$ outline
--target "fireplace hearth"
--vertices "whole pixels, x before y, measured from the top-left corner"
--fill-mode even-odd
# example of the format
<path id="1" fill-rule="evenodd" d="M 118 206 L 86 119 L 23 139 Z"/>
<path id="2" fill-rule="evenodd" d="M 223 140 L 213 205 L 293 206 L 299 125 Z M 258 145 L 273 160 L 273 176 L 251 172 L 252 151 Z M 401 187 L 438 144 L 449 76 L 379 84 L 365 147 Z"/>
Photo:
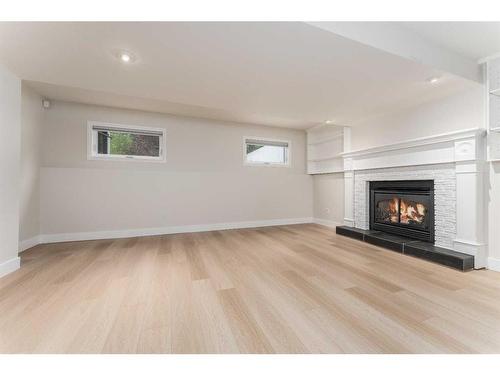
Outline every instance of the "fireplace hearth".
<path id="1" fill-rule="evenodd" d="M 370 191 L 370 229 L 382 231 L 428 242 L 434 243 L 434 180 L 399 180 L 397 181 L 372 181 L 369 183 Z"/>

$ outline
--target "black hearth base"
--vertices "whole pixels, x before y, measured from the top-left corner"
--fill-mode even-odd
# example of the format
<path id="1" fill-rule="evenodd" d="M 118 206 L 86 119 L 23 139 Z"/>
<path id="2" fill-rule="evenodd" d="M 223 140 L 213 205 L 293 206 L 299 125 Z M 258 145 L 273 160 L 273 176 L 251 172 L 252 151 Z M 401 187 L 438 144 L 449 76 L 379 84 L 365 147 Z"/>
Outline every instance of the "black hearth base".
<path id="1" fill-rule="evenodd" d="M 365 230 L 344 226 L 336 226 L 336 232 L 337 234 L 349 237 L 404 254 L 409 255 L 427 260 L 457 269 L 463 271 L 471 270 L 474 266 L 474 256 L 458 252 L 435 246 L 433 244 L 404 237 L 373 230 Z"/>

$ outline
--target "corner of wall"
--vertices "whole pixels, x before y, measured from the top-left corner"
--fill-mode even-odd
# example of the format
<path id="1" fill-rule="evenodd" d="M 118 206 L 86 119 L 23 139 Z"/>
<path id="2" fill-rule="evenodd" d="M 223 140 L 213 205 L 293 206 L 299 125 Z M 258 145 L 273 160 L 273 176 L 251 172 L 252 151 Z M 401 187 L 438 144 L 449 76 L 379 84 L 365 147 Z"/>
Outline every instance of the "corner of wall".
<path id="1" fill-rule="evenodd" d="M 2 183 L 0 189 L 0 277 L 19 268 L 19 260 L 17 256 L 19 236 L 19 175 L 20 139 L 21 87 L 21 80 L 16 76 L 0 65 L 0 105 L 0 134 L 8 134 L 8 137 L 0 136 L 0 167 Z"/>
<path id="2" fill-rule="evenodd" d="M 19 239 L 19 252 L 23 251 L 30 247 L 32 243 L 36 243 L 40 233 L 40 185 L 41 133 L 44 111 L 41 104 L 42 97 L 25 84 L 23 83 L 21 89 L 21 144 L 20 157 L 21 161 L 20 180 L 20 186 Z"/>

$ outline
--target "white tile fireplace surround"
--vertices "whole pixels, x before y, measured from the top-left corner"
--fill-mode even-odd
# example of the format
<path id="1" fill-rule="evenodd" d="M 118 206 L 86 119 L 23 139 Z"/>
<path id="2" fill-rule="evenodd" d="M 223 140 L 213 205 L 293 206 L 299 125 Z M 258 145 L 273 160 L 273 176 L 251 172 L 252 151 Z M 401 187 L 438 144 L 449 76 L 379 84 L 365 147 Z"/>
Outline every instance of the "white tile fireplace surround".
<path id="1" fill-rule="evenodd" d="M 437 165 L 364 170 L 355 172 L 354 183 L 354 218 L 355 226 L 360 229 L 369 229 L 369 181 L 397 180 L 434 180 L 435 232 L 435 244 L 441 247 L 453 249 L 453 241 L 456 235 L 456 182 L 455 165 L 450 163 Z"/>
<path id="2" fill-rule="evenodd" d="M 487 247 L 485 242 L 486 234 L 484 228 L 485 218 L 483 184 L 485 164 L 485 131 L 480 128 L 461 131 L 422 138 L 390 145 L 343 153 L 344 163 L 345 199 L 345 213 L 344 224 L 361 229 L 369 229 L 369 182 L 388 180 L 434 180 L 435 232 L 435 245 L 473 255 L 475 259 L 475 268 L 484 268 L 487 263 Z"/>

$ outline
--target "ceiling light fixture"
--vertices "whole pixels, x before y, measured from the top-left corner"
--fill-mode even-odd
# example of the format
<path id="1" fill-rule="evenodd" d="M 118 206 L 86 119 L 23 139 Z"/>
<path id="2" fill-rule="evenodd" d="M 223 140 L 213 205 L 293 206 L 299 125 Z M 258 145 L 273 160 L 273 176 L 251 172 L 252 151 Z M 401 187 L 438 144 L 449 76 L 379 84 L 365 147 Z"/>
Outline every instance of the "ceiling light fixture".
<path id="1" fill-rule="evenodd" d="M 432 77 L 428 79 L 428 82 L 432 84 L 434 84 L 438 82 L 439 78 L 437 77 Z"/>
<path id="2" fill-rule="evenodd" d="M 326 119 L 325 124 L 333 124 L 334 122 L 334 120 L 327 120 Z"/>
<path id="3" fill-rule="evenodd" d="M 127 52 L 122 52 L 120 55 L 120 60 L 125 63 L 127 63 L 131 61 L 131 57 L 130 54 L 126 53 Z"/>
<path id="4" fill-rule="evenodd" d="M 123 48 L 112 48 L 110 52 L 114 59 L 115 59 L 119 61 L 123 64 L 134 64 L 139 61 L 138 60 L 138 56 L 134 53 L 127 49 Z"/>

